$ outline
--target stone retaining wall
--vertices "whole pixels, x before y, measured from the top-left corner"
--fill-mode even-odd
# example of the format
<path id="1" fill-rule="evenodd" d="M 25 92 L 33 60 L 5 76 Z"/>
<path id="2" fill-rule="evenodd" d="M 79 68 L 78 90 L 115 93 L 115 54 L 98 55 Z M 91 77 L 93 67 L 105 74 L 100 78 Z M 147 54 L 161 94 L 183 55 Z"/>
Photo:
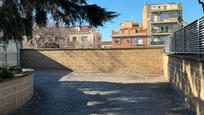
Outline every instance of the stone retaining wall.
<path id="1" fill-rule="evenodd" d="M 38 50 L 30 49 L 23 49 L 21 52 L 21 64 L 22 66 L 27 68 L 42 69 L 69 69 L 78 72 L 102 72 L 111 73 L 132 74 L 137 75 L 154 76 L 158 76 L 163 74 L 163 54 L 162 47 L 150 47 L 146 48 L 124 49 L 36 49 Z"/>
<path id="2" fill-rule="evenodd" d="M 176 90 L 184 97 L 186 102 L 192 110 L 196 112 L 196 115 L 204 115 L 204 63 L 196 60 L 196 59 L 182 57 L 176 56 L 170 56 L 164 55 L 164 75 L 169 81 L 172 87 Z"/>
<path id="3" fill-rule="evenodd" d="M 32 73 L 29 73 L 29 74 L 22 77 L 21 77 L 14 79 L 1 82 L 0 83 L 0 115 L 8 114 L 9 113 L 15 111 L 15 110 L 23 105 L 32 98 L 33 92 L 33 77 Z"/>

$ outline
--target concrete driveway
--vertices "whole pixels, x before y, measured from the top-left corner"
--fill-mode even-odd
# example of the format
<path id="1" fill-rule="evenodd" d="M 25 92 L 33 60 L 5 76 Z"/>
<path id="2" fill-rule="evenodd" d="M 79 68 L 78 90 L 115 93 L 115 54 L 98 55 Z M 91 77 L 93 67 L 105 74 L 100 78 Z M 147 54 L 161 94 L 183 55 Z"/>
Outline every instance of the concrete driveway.
<path id="1" fill-rule="evenodd" d="M 44 70 L 40 71 L 36 71 L 34 78 L 35 89 L 35 93 L 31 101 L 26 104 L 21 108 L 14 113 L 14 115 L 78 115 L 188 115 L 189 113 L 184 104 L 179 101 L 179 97 L 169 86 L 166 80 L 161 77 L 152 77 L 138 76 L 122 75 L 107 73 L 77 73 L 65 71 L 57 70 Z"/>

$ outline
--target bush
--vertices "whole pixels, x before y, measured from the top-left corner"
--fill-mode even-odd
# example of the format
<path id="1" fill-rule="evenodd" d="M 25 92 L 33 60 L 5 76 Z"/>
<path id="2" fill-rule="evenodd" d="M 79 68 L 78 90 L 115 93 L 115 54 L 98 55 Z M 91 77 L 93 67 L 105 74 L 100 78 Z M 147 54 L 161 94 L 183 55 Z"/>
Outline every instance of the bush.
<path id="1" fill-rule="evenodd" d="M 8 69 L 10 70 L 9 71 L 13 73 L 14 74 L 19 74 L 23 73 L 22 68 L 16 67 L 12 67 Z"/>
<path id="2" fill-rule="evenodd" d="M 8 70 L 10 69 L 4 68 L 0 70 L 0 78 L 3 79 L 11 79 L 15 76 L 14 75 L 11 71 Z"/>

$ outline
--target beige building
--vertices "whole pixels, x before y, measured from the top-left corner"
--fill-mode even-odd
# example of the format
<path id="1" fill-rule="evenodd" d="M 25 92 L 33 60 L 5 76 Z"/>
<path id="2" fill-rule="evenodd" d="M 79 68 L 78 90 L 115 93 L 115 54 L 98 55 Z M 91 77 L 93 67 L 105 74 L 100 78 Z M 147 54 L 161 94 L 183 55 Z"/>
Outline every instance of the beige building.
<path id="1" fill-rule="evenodd" d="M 103 41 L 102 44 L 102 48 L 112 48 L 112 41 Z"/>
<path id="2" fill-rule="evenodd" d="M 24 40 L 22 44 L 23 48 L 101 48 L 101 34 L 97 32 L 92 28 L 88 27 L 68 27 L 70 28 L 64 27 L 57 28 L 53 27 L 55 28 L 45 28 L 37 29 L 34 33 L 32 40 L 26 41 L 28 40 Z"/>
<path id="3" fill-rule="evenodd" d="M 172 34 L 174 31 L 178 30 L 181 26 L 182 12 L 182 5 L 179 3 L 165 3 L 161 4 L 145 4 L 143 12 L 143 25 L 144 29 L 146 28 L 151 37 L 151 45 L 160 45 L 164 44 L 165 40 L 167 39 L 168 35 Z"/>

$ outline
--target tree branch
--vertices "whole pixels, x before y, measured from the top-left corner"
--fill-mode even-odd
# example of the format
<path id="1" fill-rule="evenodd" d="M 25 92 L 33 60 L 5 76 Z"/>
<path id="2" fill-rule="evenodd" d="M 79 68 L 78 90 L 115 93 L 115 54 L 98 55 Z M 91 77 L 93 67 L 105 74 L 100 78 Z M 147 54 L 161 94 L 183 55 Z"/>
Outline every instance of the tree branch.
<path id="1" fill-rule="evenodd" d="M 203 9 L 203 14 L 204 12 L 204 2 L 203 2 L 200 0 L 198 0 L 199 4 L 201 5 Z"/>

